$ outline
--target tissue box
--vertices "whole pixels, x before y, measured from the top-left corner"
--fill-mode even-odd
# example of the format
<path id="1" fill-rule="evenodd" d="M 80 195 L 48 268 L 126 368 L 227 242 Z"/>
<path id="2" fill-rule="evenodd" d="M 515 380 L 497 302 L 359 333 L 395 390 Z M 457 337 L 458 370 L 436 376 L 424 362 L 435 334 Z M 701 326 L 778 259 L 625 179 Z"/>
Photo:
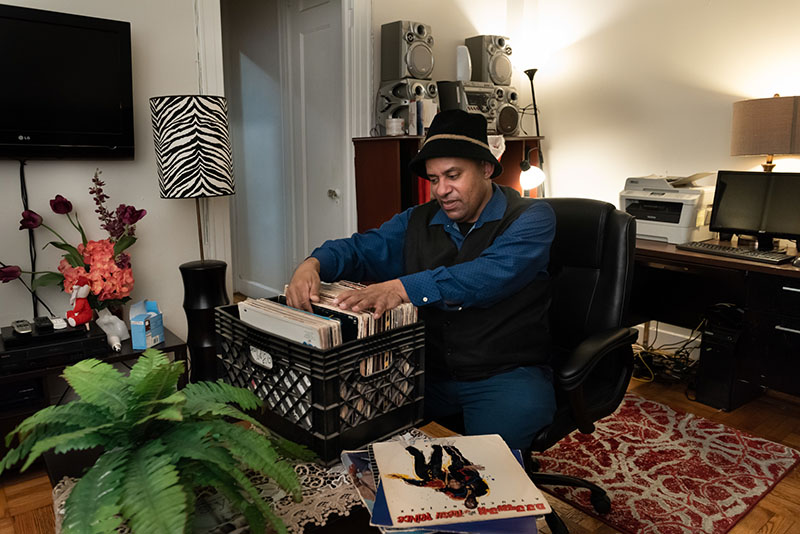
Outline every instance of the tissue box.
<path id="1" fill-rule="evenodd" d="M 162 313 L 158 306 L 156 301 L 145 300 L 133 304 L 130 309 L 130 315 L 132 346 L 134 350 L 143 350 L 163 342 L 165 338 Z"/>

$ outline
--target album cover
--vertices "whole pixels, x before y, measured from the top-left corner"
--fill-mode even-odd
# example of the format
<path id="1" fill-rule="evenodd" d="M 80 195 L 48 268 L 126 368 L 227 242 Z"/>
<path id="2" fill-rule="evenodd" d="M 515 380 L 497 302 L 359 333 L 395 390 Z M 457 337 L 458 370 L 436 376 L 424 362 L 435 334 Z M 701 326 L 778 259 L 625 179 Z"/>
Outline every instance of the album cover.
<path id="1" fill-rule="evenodd" d="M 379 475 L 378 498 L 381 490 L 385 496 L 389 524 L 377 514 L 377 503 L 373 517 L 373 525 L 410 528 L 542 515 L 551 512 L 549 504 L 530 480 L 522 467 L 499 435 L 479 436 L 460 436 L 407 443 L 392 441 L 373 444 L 372 450 Z"/>

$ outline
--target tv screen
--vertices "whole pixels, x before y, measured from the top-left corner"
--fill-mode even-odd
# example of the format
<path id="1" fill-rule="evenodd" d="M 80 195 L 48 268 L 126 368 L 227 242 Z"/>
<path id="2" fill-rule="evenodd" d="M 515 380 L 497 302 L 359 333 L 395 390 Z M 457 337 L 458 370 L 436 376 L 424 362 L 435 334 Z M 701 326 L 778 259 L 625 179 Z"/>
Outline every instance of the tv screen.
<path id="1" fill-rule="evenodd" d="M 17 7 L 0 5 L 0 71 L 2 78 L 0 85 L 0 157 L 10 159 L 73 158 L 130 159 L 134 156 L 130 23 Z"/>

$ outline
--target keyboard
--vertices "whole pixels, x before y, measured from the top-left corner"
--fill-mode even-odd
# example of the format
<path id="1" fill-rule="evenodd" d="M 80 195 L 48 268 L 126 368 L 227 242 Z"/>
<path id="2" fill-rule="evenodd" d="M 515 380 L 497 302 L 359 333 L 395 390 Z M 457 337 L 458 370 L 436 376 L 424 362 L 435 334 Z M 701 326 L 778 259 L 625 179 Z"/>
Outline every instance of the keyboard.
<path id="1" fill-rule="evenodd" d="M 714 255 L 730 257 L 746 260 L 772 264 L 781 264 L 791 261 L 795 257 L 779 252 L 734 247 L 705 242 L 694 241 L 676 245 L 677 249 Z"/>

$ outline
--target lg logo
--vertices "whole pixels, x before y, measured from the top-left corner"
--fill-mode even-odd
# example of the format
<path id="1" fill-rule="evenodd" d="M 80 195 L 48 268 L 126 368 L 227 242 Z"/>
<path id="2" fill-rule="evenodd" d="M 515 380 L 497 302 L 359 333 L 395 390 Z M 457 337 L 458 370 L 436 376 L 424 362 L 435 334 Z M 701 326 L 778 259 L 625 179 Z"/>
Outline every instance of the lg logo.
<path id="1" fill-rule="evenodd" d="M 29 141 L 31 140 L 31 136 L 19 135 L 18 138 L 19 141 Z"/>

